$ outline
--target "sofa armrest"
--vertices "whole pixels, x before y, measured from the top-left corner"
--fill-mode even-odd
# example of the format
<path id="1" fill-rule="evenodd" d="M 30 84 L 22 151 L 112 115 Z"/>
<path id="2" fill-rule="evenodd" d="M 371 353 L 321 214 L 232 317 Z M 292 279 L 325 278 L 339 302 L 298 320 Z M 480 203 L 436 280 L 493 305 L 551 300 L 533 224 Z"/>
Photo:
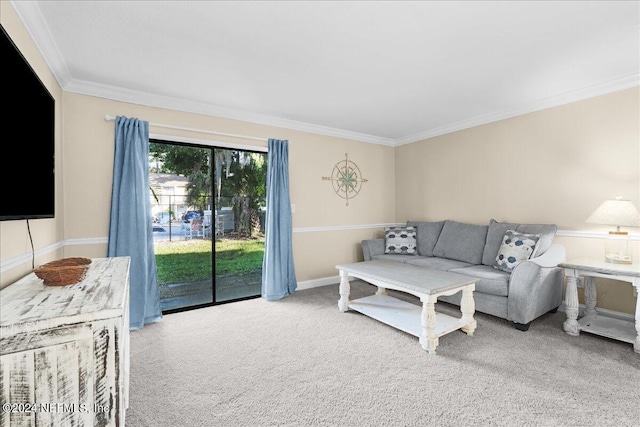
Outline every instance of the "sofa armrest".
<path id="1" fill-rule="evenodd" d="M 557 267 L 558 265 L 566 260 L 566 250 L 564 246 L 560 244 L 554 243 L 549 247 L 545 253 L 540 256 L 534 258 L 530 260 L 532 262 L 542 267 Z"/>
<path id="2" fill-rule="evenodd" d="M 556 266 L 544 267 L 530 259 L 517 265 L 511 274 L 509 285 L 508 304 L 507 311 L 508 319 L 516 323 L 526 324 L 561 305 L 564 280 L 563 269 Z"/>
<path id="3" fill-rule="evenodd" d="M 371 239 L 367 240 L 362 240 L 361 242 L 363 253 L 364 261 L 370 261 L 372 258 L 372 256 L 379 255 L 383 255 L 385 252 L 385 239 Z"/>

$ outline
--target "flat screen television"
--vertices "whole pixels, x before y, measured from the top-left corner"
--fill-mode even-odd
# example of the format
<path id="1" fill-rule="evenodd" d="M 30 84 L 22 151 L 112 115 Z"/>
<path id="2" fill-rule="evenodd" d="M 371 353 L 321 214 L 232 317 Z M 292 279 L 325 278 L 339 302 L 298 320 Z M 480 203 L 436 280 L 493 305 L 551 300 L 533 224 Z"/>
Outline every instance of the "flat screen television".
<path id="1" fill-rule="evenodd" d="M 55 172 L 54 168 L 55 144 L 55 100 L 26 60 L 3 27 L 2 28 L 0 51 L 3 90 L 0 99 L 3 106 L 2 119 L 3 142 L 2 147 L 3 152 L 0 173 L 2 188 L 0 192 L 0 221 L 30 219 L 51 218 L 55 217 Z"/>

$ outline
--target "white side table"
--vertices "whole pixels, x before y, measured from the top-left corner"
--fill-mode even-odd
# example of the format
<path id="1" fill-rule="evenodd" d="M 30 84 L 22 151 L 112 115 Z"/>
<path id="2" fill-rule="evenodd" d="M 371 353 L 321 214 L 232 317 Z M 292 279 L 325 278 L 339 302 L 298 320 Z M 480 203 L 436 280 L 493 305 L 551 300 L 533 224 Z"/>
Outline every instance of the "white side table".
<path id="1" fill-rule="evenodd" d="M 567 279 L 565 301 L 565 309 L 567 318 L 562 327 L 569 335 L 579 336 L 580 330 L 633 344 L 634 351 L 640 354 L 640 305 L 636 300 L 635 322 L 631 322 L 600 315 L 596 308 L 596 299 L 595 278 L 598 277 L 631 283 L 640 295 L 640 264 L 617 264 L 607 263 L 600 259 L 582 258 L 560 264 Z M 586 309 L 583 317 L 578 320 L 578 304 L 577 283 L 579 278 L 584 279 L 584 296 Z"/>

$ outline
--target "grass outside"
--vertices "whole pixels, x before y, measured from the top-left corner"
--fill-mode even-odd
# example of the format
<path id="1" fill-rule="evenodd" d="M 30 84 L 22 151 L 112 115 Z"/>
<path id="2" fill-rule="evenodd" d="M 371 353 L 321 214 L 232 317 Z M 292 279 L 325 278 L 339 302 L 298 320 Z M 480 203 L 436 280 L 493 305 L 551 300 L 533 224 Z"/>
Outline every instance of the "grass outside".
<path id="1" fill-rule="evenodd" d="M 155 243 L 156 262 L 159 286 L 164 285 L 208 280 L 212 279 L 212 260 L 211 253 L 213 249 L 210 240 L 187 240 L 189 241 L 159 242 Z M 215 241 L 216 259 L 216 277 L 236 276 L 258 272 L 262 267 L 264 248 L 264 239 L 221 239 Z"/>

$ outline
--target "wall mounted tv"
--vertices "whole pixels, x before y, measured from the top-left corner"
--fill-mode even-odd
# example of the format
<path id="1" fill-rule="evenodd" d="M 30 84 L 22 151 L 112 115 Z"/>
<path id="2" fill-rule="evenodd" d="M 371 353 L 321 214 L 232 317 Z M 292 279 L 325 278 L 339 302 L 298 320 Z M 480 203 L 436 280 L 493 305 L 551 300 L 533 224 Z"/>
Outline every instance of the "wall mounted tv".
<path id="1" fill-rule="evenodd" d="M 2 184 L 0 208 L 0 220 L 11 220 L 53 218 L 55 214 L 55 173 L 54 168 L 55 100 L 13 42 L 2 26 L 0 52 L 3 90 L 1 98 L 3 107 L 2 120 L 4 136 L 4 151 L 0 174 Z"/>

